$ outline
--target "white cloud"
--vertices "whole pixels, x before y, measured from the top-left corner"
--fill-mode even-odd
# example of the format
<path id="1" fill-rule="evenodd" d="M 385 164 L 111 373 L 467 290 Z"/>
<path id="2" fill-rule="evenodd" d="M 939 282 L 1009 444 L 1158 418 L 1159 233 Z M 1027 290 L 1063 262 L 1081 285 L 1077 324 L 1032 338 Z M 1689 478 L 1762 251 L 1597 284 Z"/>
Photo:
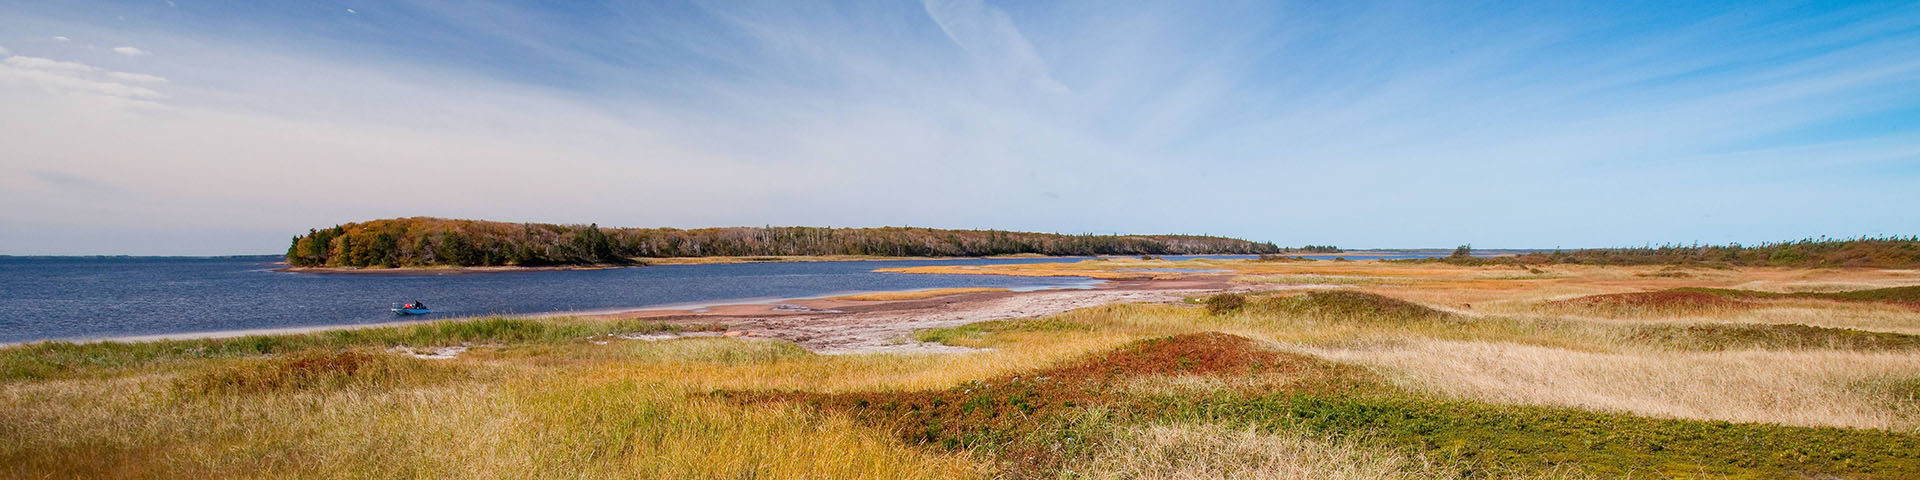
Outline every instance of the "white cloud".
<path id="1" fill-rule="evenodd" d="M 101 70 L 96 67 L 76 62 L 61 61 L 40 57 L 18 56 L 12 56 L 0 61 L 8 66 L 25 69 L 72 73 L 91 72 Z"/>
<path id="2" fill-rule="evenodd" d="M 119 54 L 127 56 L 139 56 L 146 55 L 149 53 L 133 46 L 122 46 L 113 48 L 112 51 Z"/>
<path id="3" fill-rule="evenodd" d="M 50 38 L 57 42 L 69 42 L 70 38 L 63 36 L 54 36 Z"/>
<path id="4" fill-rule="evenodd" d="M 0 90 L 12 90 L 21 87 L 72 96 L 90 98 L 110 108 L 129 106 L 157 106 L 154 101 L 164 97 L 160 92 L 146 87 L 127 83 L 163 83 L 166 79 L 151 75 L 110 71 L 78 62 L 62 61 L 39 57 L 13 56 L 0 60 Z"/>
<path id="5" fill-rule="evenodd" d="M 0 46 L 0 56 L 5 56 L 9 54 L 9 52 L 4 46 Z"/>
<path id="6" fill-rule="evenodd" d="M 358 12 L 351 8 L 347 8 L 349 9 L 346 9 L 347 13 L 352 14 L 358 14 L 356 13 Z"/>
<path id="7" fill-rule="evenodd" d="M 109 79 L 133 82 L 150 83 L 165 83 L 169 81 L 166 78 L 158 76 L 146 74 L 121 72 L 109 72 L 104 76 Z"/>

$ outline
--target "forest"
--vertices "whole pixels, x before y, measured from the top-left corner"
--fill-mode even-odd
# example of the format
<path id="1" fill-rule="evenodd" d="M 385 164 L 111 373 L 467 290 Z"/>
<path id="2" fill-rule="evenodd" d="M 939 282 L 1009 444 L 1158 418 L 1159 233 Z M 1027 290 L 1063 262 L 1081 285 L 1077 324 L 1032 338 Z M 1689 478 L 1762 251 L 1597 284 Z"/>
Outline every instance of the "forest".
<path id="1" fill-rule="evenodd" d="M 304 267 L 533 266 L 633 264 L 645 258 L 727 256 L 785 256 L 836 255 L 919 257 L 964 257 L 1019 254 L 1086 255 L 1264 254 L 1281 252 L 1277 245 L 1222 237 L 1185 235 L 1074 235 L 986 230 L 954 230 L 908 227 L 860 228 L 792 227 L 738 227 L 687 229 L 661 228 L 604 228 L 599 226 L 501 222 L 414 217 L 343 224 L 294 237 L 285 257 L 290 265 Z"/>
<path id="2" fill-rule="evenodd" d="M 1816 267 L 1920 268 L 1920 236 L 1885 236 L 1877 237 L 1835 238 L 1825 237 L 1747 245 L 1735 243 L 1726 245 L 1669 245 L 1617 248 L 1598 248 L 1533 252 L 1513 256 L 1481 257 L 1470 256 L 1470 246 L 1462 246 L 1452 257 L 1406 260 L 1395 260 L 1402 262 L 1438 262 L 1473 265 L 1498 264 L 1575 264 L 1629 266 L 1634 265 L 1688 265 L 1712 267 L 1757 266 L 1792 267 Z"/>
<path id="3" fill-rule="evenodd" d="M 1518 256 L 1517 260 L 1526 263 L 1554 263 L 1608 265 L 1687 264 L 1737 266 L 1846 267 L 1910 268 L 1920 266 L 1920 236 L 1903 237 L 1814 238 L 1782 242 L 1772 242 L 1749 246 L 1736 243 L 1727 245 L 1667 245 L 1654 247 L 1589 249 L 1535 253 Z"/>

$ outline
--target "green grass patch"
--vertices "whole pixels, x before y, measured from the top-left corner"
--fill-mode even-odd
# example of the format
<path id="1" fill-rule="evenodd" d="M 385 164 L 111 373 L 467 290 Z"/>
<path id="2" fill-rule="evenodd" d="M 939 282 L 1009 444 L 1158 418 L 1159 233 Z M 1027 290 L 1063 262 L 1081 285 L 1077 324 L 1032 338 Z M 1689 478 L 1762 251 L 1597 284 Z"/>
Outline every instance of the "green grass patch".
<path id="1" fill-rule="evenodd" d="M 1352 436 L 1463 464 L 1469 477 L 1494 478 L 1572 468 L 1609 477 L 1628 475 L 1673 478 L 1717 477 L 1765 479 L 1831 478 L 1900 479 L 1920 477 L 1920 436 L 1876 430 L 1795 427 L 1761 424 L 1659 419 L 1555 407 L 1507 406 L 1427 398 L 1415 395 L 1323 395 L 1282 393 L 1241 400 L 1220 397 L 1208 402 L 1185 402 L 1177 414 L 1220 421 L 1249 422 L 1275 428 L 1305 428 L 1322 433 Z"/>
<path id="2" fill-rule="evenodd" d="M 1246 305 L 1245 310 L 1251 313 L 1330 318 L 1343 321 L 1406 323 L 1457 319 L 1457 315 L 1413 302 L 1371 293 L 1344 291 L 1314 292 L 1303 295 L 1255 298 Z"/>
<path id="3" fill-rule="evenodd" d="M 978 347 L 991 343 L 991 337 L 997 334 L 1020 332 L 1052 332 L 1093 331 L 1093 326 L 1061 318 L 1056 316 L 1042 318 L 986 321 L 952 327 L 922 330 L 914 333 L 912 337 L 921 342 L 937 343 L 961 346 Z"/>
<path id="4" fill-rule="evenodd" d="M 592 321 L 565 318 L 529 319 L 492 317 L 480 319 L 444 321 L 393 327 L 335 330 L 300 334 L 251 336 L 223 339 L 177 340 L 143 342 L 39 342 L 0 349 L 0 382 L 61 378 L 104 373 L 174 361 L 251 356 L 308 350 L 365 347 L 428 346 L 476 343 L 511 345 L 573 342 L 604 334 L 669 331 L 682 328 L 662 323 L 632 320 Z"/>

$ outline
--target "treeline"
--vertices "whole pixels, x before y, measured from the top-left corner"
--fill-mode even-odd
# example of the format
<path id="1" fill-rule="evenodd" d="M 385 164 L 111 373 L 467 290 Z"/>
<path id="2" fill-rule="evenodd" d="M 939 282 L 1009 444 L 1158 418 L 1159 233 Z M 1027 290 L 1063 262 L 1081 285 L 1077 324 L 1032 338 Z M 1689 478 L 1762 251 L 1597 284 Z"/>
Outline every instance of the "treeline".
<path id="1" fill-rule="evenodd" d="M 530 224 L 414 217 L 344 224 L 294 237 L 285 257 L 291 265 L 306 267 L 329 266 L 374 267 L 430 266 L 531 266 L 625 264 L 649 257 L 850 255 L 922 257 L 1007 255 L 1011 254 L 1092 255 L 1264 254 L 1282 251 L 1277 245 L 1220 237 L 1181 235 L 1071 235 L 983 230 L 949 230 L 903 227 L 870 228 L 750 227 L 692 229 L 650 228 L 603 228 L 596 225 Z"/>
<path id="2" fill-rule="evenodd" d="M 1757 245 L 1668 245 L 1631 248 L 1601 248 L 1529 253 L 1507 257 L 1457 257 L 1425 260 L 1464 264 L 1491 264 L 1508 263 L 1533 264 L 1646 265 L 1757 266 L 1910 268 L 1920 267 L 1920 236 L 1891 237 L 1830 238 L 1825 237 L 1793 241 L 1764 243 Z"/>

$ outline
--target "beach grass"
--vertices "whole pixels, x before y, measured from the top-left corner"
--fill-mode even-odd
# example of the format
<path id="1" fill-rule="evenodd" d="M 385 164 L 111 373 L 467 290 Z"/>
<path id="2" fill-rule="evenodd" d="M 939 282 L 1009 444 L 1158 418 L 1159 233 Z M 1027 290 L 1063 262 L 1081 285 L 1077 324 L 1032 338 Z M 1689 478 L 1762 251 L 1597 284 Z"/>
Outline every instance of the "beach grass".
<path id="1" fill-rule="evenodd" d="M 39 342 L 0 349 L 0 382 L 52 379 L 91 375 L 107 375 L 148 366 L 194 360 L 265 355 L 313 349 L 343 349 L 361 347 L 426 347 L 473 344 L 501 345 L 574 342 L 600 335 L 687 330 L 694 327 L 633 320 L 605 320 L 570 317 L 540 319 L 489 317 L 483 318 L 437 321 L 401 326 L 330 330 L 297 334 L 244 336 L 231 338 L 170 340 L 139 342 Z"/>

